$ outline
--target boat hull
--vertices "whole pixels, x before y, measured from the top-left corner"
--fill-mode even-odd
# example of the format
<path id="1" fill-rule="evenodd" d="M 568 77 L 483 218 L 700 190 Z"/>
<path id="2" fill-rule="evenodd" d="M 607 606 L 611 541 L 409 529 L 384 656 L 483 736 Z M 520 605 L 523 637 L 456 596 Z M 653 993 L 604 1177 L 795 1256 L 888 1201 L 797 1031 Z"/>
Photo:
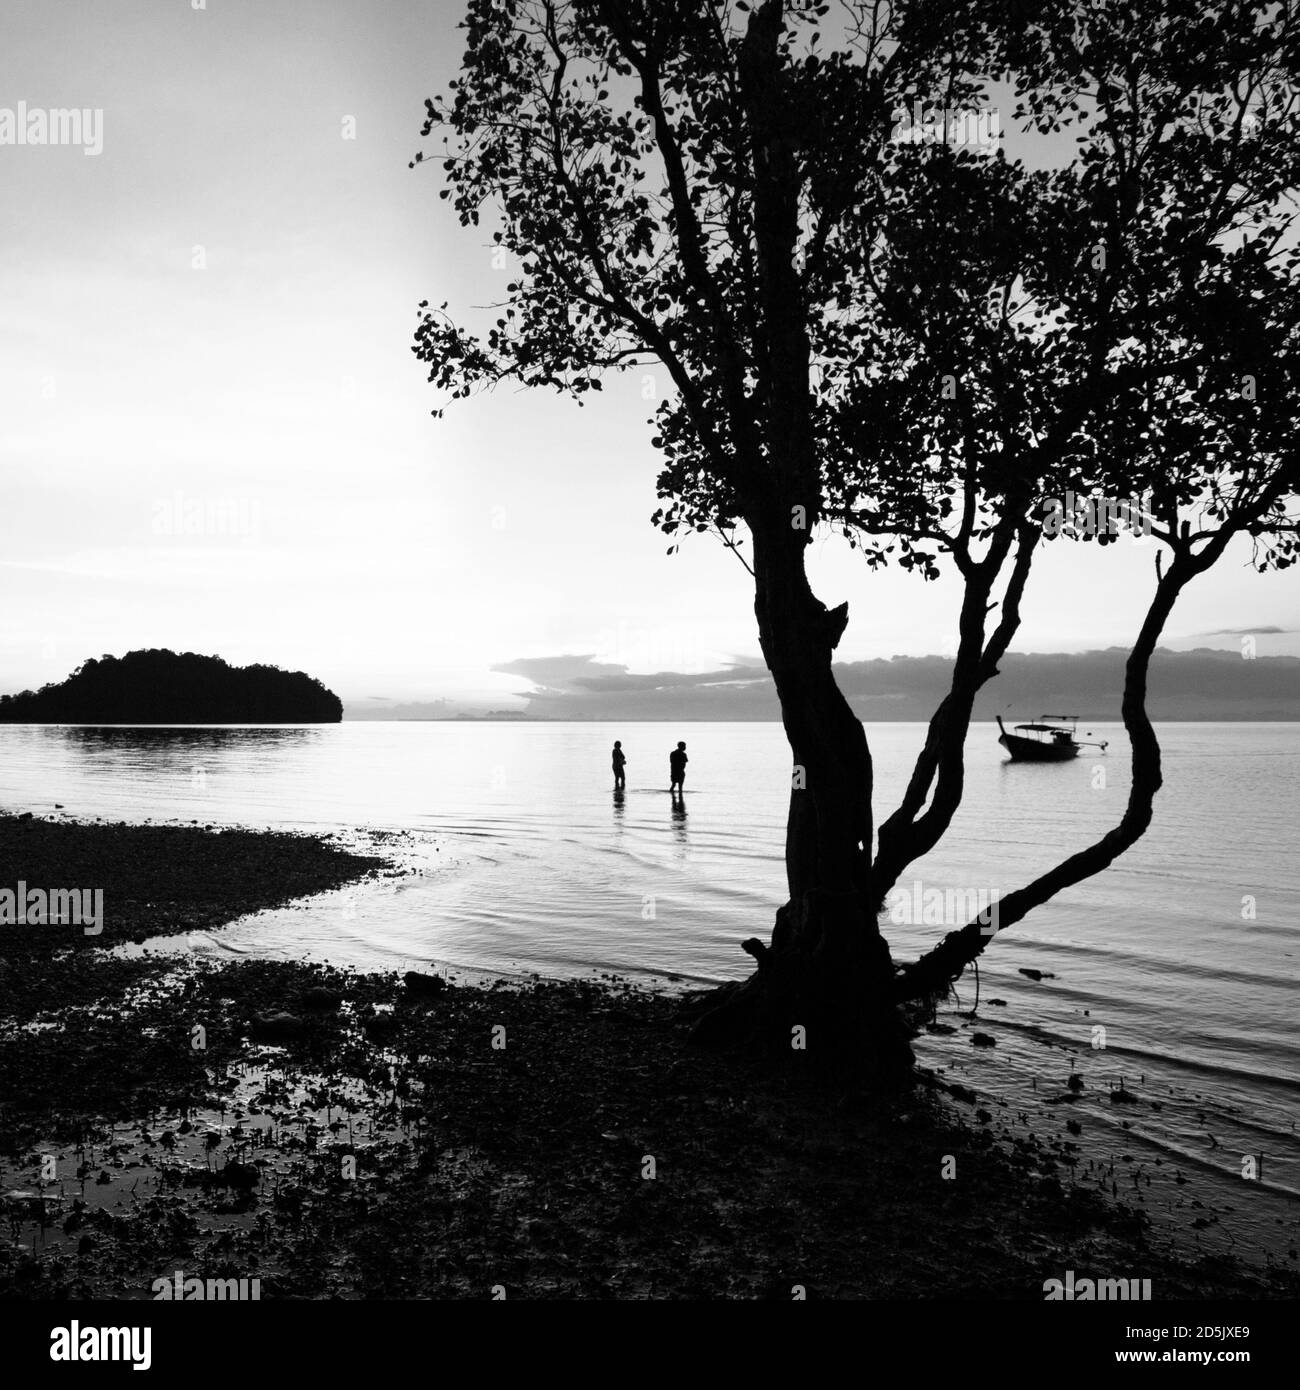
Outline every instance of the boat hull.
<path id="1" fill-rule="evenodd" d="M 1052 762 L 1069 760 L 1075 758 L 1079 751 L 1079 746 L 1072 742 L 1054 742 L 1039 741 L 1004 732 L 997 741 L 1007 749 L 1012 761 Z"/>

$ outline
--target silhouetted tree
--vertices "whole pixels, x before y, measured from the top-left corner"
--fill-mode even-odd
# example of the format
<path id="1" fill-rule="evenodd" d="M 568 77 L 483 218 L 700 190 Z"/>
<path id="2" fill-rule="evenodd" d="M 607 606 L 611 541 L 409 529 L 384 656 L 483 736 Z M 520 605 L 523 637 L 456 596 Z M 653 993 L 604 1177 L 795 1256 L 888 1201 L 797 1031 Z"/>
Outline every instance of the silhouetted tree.
<path id="1" fill-rule="evenodd" d="M 900 874 L 943 837 L 963 796 L 963 747 L 973 703 L 1015 635 L 1035 553 L 1058 536 L 1045 526 L 1051 498 L 1139 499 L 1160 556 L 1125 676 L 1121 710 L 1132 744 L 1132 787 L 1123 816 L 1100 840 L 1000 900 L 1001 928 L 1108 864 L 1145 832 L 1161 780 L 1159 746 L 1144 707 L 1148 661 L 1179 594 L 1245 536 L 1260 568 L 1295 560 L 1297 296 L 1297 16 L 1292 6 L 1215 0 L 1020 4 L 997 0 L 844 0 L 836 7 L 807 0 L 470 0 L 464 65 L 448 96 L 429 102 L 425 133 L 443 131 L 444 192 L 465 226 L 488 225 L 520 266 L 479 334 L 425 304 L 414 350 L 453 399 L 505 380 L 584 396 L 610 371 L 661 363 L 674 388 L 655 420 L 664 532 L 716 531 L 752 570 L 760 644 L 776 685 L 795 764 L 786 847 L 789 901 L 778 913 L 770 945 L 745 942 L 759 969 L 701 1031 L 714 1038 L 807 1025 L 811 1046 L 877 1060 L 905 1056 L 897 1005 L 942 994 L 988 943 L 987 929 L 971 921 L 906 968 L 895 967 L 877 918 Z M 964 584 L 951 677 L 901 802 L 876 825 L 868 740 L 831 674 L 849 610 L 819 602 L 805 574 L 805 550 L 817 528 L 842 532 L 874 568 L 893 559 L 929 578 L 950 564 Z M 898 139 L 901 115 L 916 110 L 990 118 L 1004 100 L 1035 166 L 949 138 Z"/>
<path id="2" fill-rule="evenodd" d="M 111 724 L 296 723 L 339 722 L 342 717 L 342 701 L 318 681 L 302 672 L 286 672 L 275 666 L 232 667 L 218 657 L 150 649 L 85 661 L 65 682 L 43 686 L 40 691 L 0 697 L 0 722 Z"/>

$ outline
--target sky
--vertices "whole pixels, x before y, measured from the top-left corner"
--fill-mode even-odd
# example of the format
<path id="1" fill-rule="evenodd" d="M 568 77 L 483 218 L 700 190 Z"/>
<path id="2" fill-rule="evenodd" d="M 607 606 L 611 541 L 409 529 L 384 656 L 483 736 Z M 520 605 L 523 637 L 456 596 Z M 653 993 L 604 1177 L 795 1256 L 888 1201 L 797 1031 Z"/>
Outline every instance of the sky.
<path id="1" fill-rule="evenodd" d="M 88 657 L 164 646 L 309 671 L 353 705 L 446 699 L 511 709 L 532 686 L 525 663 L 577 655 L 637 672 L 715 670 L 757 654 L 750 575 L 714 539 L 688 537 L 674 556 L 650 522 L 658 464 L 646 422 L 665 383 L 649 372 L 617 379 L 583 408 L 553 395 L 506 390 L 430 414 L 441 403 L 409 348 L 423 299 L 469 314 L 502 295 L 511 267 L 495 263 L 486 232 L 462 229 L 439 196 L 439 165 L 407 166 L 421 142 L 425 97 L 445 89 L 461 58 L 460 0 L 322 0 L 307 7 L 252 0 L 10 3 L 0 64 L 0 110 L 76 107 L 102 111 L 98 154 L 73 146 L 0 144 L 0 304 L 0 692 L 61 679 Z M 1079 651 L 1131 640 L 1152 575 L 1153 544 L 1052 545 L 1034 573 L 1017 651 Z M 829 536 L 814 542 L 809 567 L 823 601 L 851 605 L 843 660 L 951 652 L 956 589 L 898 572 L 875 573 Z M 1189 591 L 1166 632 L 1168 647 L 1238 646 L 1242 629 L 1260 628 L 1258 655 L 1300 654 L 1300 611 L 1292 575 L 1254 575 L 1239 551 Z"/>

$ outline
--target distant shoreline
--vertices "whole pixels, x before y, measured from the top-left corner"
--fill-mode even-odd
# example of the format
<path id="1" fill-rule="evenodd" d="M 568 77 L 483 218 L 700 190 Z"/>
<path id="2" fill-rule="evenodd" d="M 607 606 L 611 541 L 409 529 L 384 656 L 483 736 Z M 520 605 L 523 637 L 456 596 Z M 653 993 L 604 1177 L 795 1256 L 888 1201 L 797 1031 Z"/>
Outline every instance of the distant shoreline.
<path id="1" fill-rule="evenodd" d="M 498 664 L 491 671 L 529 683 L 532 689 L 451 693 L 391 694 L 354 688 L 345 703 L 345 718 L 559 720 L 613 722 L 778 722 L 781 710 L 770 674 L 759 658 L 735 658 L 717 669 L 640 671 L 586 654 L 567 654 Z M 1179 650 L 1159 648 L 1153 656 L 1146 705 L 1154 722 L 1300 722 L 1300 656 L 1256 652 L 1256 638 L 1268 638 L 1272 630 L 1240 634 L 1240 645 Z M 1095 721 L 1119 719 L 1127 649 L 1118 647 L 1077 653 L 1008 653 L 974 705 L 976 719 L 1064 710 Z M 950 689 L 953 658 L 935 654 L 835 661 L 831 668 L 838 687 L 857 716 L 867 722 L 928 721 Z"/>
<path id="2" fill-rule="evenodd" d="M 354 714 L 350 717 L 345 712 L 341 720 L 260 720 L 241 723 L 213 723 L 129 724 L 73 723 L 69 720 L 0 720 L 0 727 L 27 728 L 324 728 L 336 724 L 668 724 L 781 724 L 780 719 L 749 719 L 743 716 L 702 718 L 697 716 L 652 717 L 615 714 L 564 719 L 549 719 L 538 714 L 445 714 L 441 716 L 400 716 L 385 720 L 375 714 Z M 1300 716 L 1286 714 L 1264 717 L 1253 714 L 1225 714 L 1211 719 L 1150 719 L 1155 727 L 1189 724 L 1300 724 Z M 1123 729 L 1123 721 L 1116 716 L 1081 713 L 1079 722 Z M 861 714 L 862 724 L 927 724 L 927 719 L 870 717 Z M 997 727 L 991 714 L 987 719 L 972 719 L 971 728 Z"/>
<path id="3" fill-rule="evenodd" d="M 578 724 L 635 725 L 754 724 L 781 725 L 781 719 L 738 716 L 685 716 L 661 717 L 616 715 L 555 717 L 523 715 L 381 716 L 364 715 L 350 716 L 345 713 L 340 721 L 294 721 L 125 723 L 0 720 L 0 727 L 155 729 L 182 728 L 317 728 L 340 724 L 405 723 L 481 723 Z M 1169 726 L 1231 724 L 1300 724 L 1300 715 L 1280 714 L 1276 715 L 1224 715 L 1191 719 L 1151 717 L 1153 726 Z M 858 716 L 864 724 L 927 724 L 928 717 Z M 1098 715 L 1080 712 L 1079 721 L 1122 729 L 1122 720 L 1116 715 Z M 971 729 L 995 725 L 994 715 L 972 719 Z"/>
<path id="4" fill-rule="evenodd" d="M 345 712 L 341 723 L 564 723 L 587 724 L 693 724 L 726 723 L 782 724 L 780 719 L 739 716 L 683 716 L 668 717 L 601 715 L 603 716 L 553 718 L 543 716 L 509 715 L 401 716 L 389 718 L 368 715 L 350 716 Z M 1151 717 L 1153 725 L 1178 725 L 1236 723 L 1300 723 L 1300 715 L 1281 714 L 1273 716 L 1229 715 L 1191 719 L 1166 719 Z M 858 715 L 864 724 L 885 723 L 926 724 L 928 719 L 920 717 L 895 717 Z M 1122 720 L 1116 715 L 1101 716 L 1082 712 L 1078 716 L 1081 721 L 1122 727 Z M 991 714 L 986 718 L 972 719 L 971 728 L 995 723 Z"/>

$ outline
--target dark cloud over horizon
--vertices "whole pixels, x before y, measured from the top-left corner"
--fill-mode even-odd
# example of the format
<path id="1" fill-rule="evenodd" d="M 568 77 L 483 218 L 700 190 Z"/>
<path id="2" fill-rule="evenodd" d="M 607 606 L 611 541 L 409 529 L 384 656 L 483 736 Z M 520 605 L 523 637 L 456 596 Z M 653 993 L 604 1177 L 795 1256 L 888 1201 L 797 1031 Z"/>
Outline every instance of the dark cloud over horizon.
<path id="1" fill-rule="evenodd" d="M 553 657 L 520 659 L 493 668 L 534 681 L 535 689 L 520 696 L 520 712 L 528 717 L 554 719 L 718 719 L 723 720 L 778 719 L 780 712 L 770 677 L 761 665 L 735 663 L 712 671 L 632 673 L 622 665 L 596 661 L 591 654 L 566 654 Z M 1184 653 L 1160 649 L 1153 660 L 1149 707 L 1154 718 L 1165 719 L 1300 719 L 1300 657 L 1263 657 L 1247 660 L 1239 651 L 1199 648 Z M 1054 709 L 1097 720 L 1118 719 L 1127 648 L 1114 647 L 1083 653 L 1010 654 L 977 701 L 976 718 L 987 719 L 1006 710 L 1018 715 Z M 949 686 L 951 658 L 899 656 L 836 664 L 836 677 L 855 711 L 866 720 L 927 720 Z"/>

